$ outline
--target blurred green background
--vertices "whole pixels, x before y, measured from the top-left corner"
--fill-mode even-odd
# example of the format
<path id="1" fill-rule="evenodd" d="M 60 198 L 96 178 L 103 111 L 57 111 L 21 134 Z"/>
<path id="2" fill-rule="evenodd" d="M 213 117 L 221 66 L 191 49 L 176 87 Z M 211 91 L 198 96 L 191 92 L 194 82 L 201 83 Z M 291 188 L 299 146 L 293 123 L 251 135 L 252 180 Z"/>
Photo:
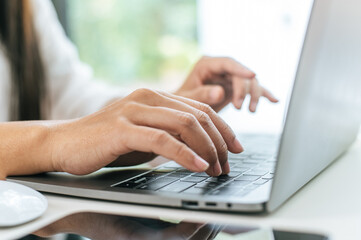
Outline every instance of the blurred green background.
<path id="1" fill-rule="evenodd" d="M 78 48 L 81 60 L 92 66 L 96 78 L 112 83 L 123 85 L 132 85 L 143 82 L 154 84 L 173 78 L 183 76 L 199 56 L 197 44 L 197 32 L 196 1 L 192 0 L 131 0 L 68 0 L 64 8 L 66 13 L 66 29 L 71 39 Z"/>

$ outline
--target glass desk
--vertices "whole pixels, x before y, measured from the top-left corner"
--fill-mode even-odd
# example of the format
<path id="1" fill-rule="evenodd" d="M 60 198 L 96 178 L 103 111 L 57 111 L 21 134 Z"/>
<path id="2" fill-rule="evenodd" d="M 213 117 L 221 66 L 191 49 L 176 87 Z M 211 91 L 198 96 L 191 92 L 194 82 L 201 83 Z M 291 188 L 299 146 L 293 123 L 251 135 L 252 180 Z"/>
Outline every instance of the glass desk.
<path id="1" fill-rule="evenodd" d="M 182 240 L 209 240 L 213 239 L 224 240 L 231 240 L 235 239 L 240 240 L 327 240 L 328 237 L 316 234 L 293 232 L 289 232 L 266 229 L 260 229 L 251 227 L 227 224 L 218 224 L 215 222 L 204 223 L 196 222 L 184 222 L 174 219 L 158 219 L 131 217 L 88 212 L 86 213 L 77 213 L 63 218 L 33 233 L 36 235 L 30 235 L 20 239 L 27 240 L 44 239 L 39 237 L 48 237 L 55 240 L 81 240 L 88 239 L 101 240 L 105 239 L 110 240 L 128 239 L 135 240 L 163 240 Z M 69 234 L 59 234 L 61 233 L 71 233 Z"/>

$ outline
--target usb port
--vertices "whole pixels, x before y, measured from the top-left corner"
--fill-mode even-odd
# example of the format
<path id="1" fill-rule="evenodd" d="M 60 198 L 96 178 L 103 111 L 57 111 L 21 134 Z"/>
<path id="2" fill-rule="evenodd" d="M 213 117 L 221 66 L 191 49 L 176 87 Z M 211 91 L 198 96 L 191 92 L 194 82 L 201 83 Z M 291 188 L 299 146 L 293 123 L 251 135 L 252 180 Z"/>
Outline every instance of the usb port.
<path id="1" fill-rule="evenodd" d="M 198 207 L 198 202 L 196 201 L 182 201 L 182 206 L 188 208 L 186 207 L 191 208 Z"/>
<path id="2" fill-rule="evenodd" d="M 206 202 L 206 206 L 215 207 L 217 206 L 217 203 L 213 202 Z"/>

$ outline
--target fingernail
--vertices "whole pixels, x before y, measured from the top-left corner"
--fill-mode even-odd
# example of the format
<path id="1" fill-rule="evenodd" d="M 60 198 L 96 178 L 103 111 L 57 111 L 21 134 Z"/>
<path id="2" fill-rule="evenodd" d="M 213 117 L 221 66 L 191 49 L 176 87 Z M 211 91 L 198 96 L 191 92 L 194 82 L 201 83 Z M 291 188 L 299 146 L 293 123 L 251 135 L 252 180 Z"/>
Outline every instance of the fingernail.
<path id="1" fill-rule="evenodd" d="M 250 106 L 250 110 L 253 112 L 257 111 L 256 110 L 257 104 L 258 103 L 252 102 Z"/>
<path id="2" fill-rule="evenodd" d="M 204 171 L 208 169 L 209 167 L 209 163 L 203 159 L 197 156 L 195 158 L 195 164 L 197 168 L 201 171 Z"/>
<path id="3" fill-rule="evenodd" d="M 218 176 L 222 174 L 222 171 L 219 163 L 215 164 L 213 168 L 213 173 L 216 175 L 214 176 Z"/>
<path id="4" fill-rule="evenodd" d="M 243 152 L 244 150 L 243 146 L 241 144 L 238 140 L 238 139 L 235 138 L 234 142 L 234 146 L 238 149 L 239 149 L 239 152 Z"/>

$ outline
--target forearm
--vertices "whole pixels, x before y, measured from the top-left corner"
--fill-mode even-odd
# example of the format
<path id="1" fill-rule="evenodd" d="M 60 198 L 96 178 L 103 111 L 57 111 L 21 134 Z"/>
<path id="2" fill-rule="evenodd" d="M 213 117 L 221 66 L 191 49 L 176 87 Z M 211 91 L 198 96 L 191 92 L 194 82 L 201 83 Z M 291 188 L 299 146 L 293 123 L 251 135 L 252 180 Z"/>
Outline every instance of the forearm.
<path id="1" fill-rule="evenodd" d="M 13 175 L 19 175 L 34 174 L 44 172 L 53 171 L 55 170 L 52 163 L 51 131 L 50 130 L 54 123 L 47 121 L 29 121 L 25 122 L 18 122 L 0 123 L 0 179 L 4 179 L 8 176 Z"/>

